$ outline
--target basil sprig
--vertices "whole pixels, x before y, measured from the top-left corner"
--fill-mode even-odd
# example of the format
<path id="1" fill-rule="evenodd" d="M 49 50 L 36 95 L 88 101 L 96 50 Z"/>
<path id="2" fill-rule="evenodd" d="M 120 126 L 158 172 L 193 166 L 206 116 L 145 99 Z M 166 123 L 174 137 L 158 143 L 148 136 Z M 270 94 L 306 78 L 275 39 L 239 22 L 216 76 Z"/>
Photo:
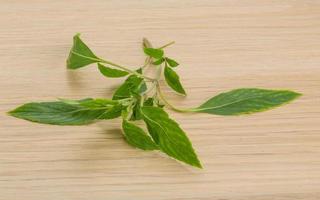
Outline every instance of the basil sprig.
<path id="1" fill-rule="evenodd" d="M 27 103 L 9 112 L 12 116 L 38 123 L 58 125 L 85 125 L 98 121 L 112 119 L 122 117 L 122 128 L 124 137 L 129 144 L 134 147 L 139 149 L 151 151 L 160 151 L 175 159 L 195 167 L 202 168 L 201 163 L 187 135 L 179 125 L 179 124 L 169 117 L 165 110 L 167 108 L 180 112 L 206 113 L 217 115 L 239 115 L 255 113 L 271 109 L 287 103 L 295 99 L 302 94 L 287 90 L 273 90 L 253 88 L 243 88 L 233 90 L 219 94 L 211 98 L 199 106 L 194 108 L 182 109 L 170 104 L 161 90 L 160 79 L 163 75 L 168 86 L 179 94 L 186 95 L 179 76 L 175 69 L 179 66 L 179 63 L 165 54 L 164 49 L 175 42 L 172 42 L 158 48 L 153 48 L 147 39 L 143 39 L 143 51 L 146 55 L 146 59 L 144 64 L 134 70 L 125 66 L 114 63 L 96 56 L 81 39 L 79 34 L 76 34 L 73 39 L 73 45 L 70 51 L 67 61 L 67 69 L 78 69 L 93 64 L 97 64 L 97 68 L 105 78 L 118 78 L 127 77 L 114 93 L 111 99 L 95 99 L 89 98 L 78 100 L 61 99 L 51 102 L 37 102 Z M 154 67 L 156 72 L 154 77 L 145 76 L 144 71 L 149 67 Z M 143 123 L 136 123 L 140 121 Z"/>

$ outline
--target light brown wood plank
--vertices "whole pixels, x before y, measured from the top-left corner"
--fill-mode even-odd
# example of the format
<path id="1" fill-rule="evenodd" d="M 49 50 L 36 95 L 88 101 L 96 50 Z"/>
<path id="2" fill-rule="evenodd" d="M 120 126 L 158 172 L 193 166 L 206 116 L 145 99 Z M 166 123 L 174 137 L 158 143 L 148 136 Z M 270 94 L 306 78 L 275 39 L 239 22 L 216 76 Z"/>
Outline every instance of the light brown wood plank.
<path id="1" fill-rule="evenodd" d="M 0 9 L 0 199 L 7 200 L 55 200 L 59 199 L 96 200 L 104 199 L 121 200 L 135 199 L 170 200 L 282 200 L 301 199 L 320 200 L 320 4 L 318 0 L 278 1 L 231 0 L 181 1 L 112 1 L 94 0 L 90 1 L 2 0 Z M 283 107 L 263 113 L 248 116 L 234 117 L 211 116 L 203 114 L 190 114 L 170 113 L 188 133 L 204 165 L 204 170 L 197 170 L 181 164 L 158 153 L 137 150 L 127 145 L 121 136 L 119 120 L 108 121 L 88 126 L 74 127 L 64 127 L 35 124 L 7 116 L 5 112 L 25 102 L 52 100 L 56 98 L 110 97 L 114 89 L 121 81 L 102 77 L 94 66 L 71 72 L 65 69 L 65 60 L 72 43 L 72 36 L 77 32 L 81 32 L 83 38 L 98 55 L 129 66 L 140 66 L 145 59 L 141 49 L 141 38 L 147 36 L 156 46 L 174 40 L 177 44 L 167 49 L 167 53 L 182 63 L 178 70 L 189 96 L 185 98 L 177 97 L 167 88 L 169 100 L 182 107 L 195 106 L 217 93 L 241 87 L 282 88 L 295 90 L 304 94 L 300 99 Z"/>

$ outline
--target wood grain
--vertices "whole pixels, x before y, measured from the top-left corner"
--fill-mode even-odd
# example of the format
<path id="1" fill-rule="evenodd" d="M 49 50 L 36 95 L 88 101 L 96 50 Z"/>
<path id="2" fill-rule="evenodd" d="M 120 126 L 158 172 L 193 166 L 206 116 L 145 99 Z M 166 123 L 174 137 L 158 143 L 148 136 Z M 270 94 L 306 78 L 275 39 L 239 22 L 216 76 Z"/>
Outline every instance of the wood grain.
<path id="1" fill-rule="evenodd" d="M 119 200 L 137 199 L 168 200 L 263 200 L 320 199 L 320 4 L 318 0 L 285 0 L 281 1 L 265 0 L 257 1 L 253 0 L 161 1 L 118 1 L 32 0 L 26 1 L 2 0 L 0 10 L 0 200 L 55 200 L 59 199 L 94 200 L 106 199 Z M 171 101 L 182 107 L 197 105 L 217 93 L 239 87 L 284 88 L 300 91 L 304 96 L 291 104 L 268 112 L 242 117 L 223 117 L 200 114 L 181 114 L 171 112 L 172 117 L 182 124 L 195 146 L 204 166 L 204 170 L 196 170 L 156 153 L 145 152 L 132 148 L 125 143 L 121 135 L 119 121 L 115 120 L 82 127 L 62 127 L 36 124 L 6 116 L 5 112 L 25 102 L 51 100 L 58 98 L 109 97 L 121 80 L 107 80 L 99 74 L 94 66 L 71 72 L 66 70 L 65 61 L 72 42 L 72 36 L 77 32 L 83 33 L 83 38 L 98 55 L 126 65 L 137 66 L 142 64 L 144 58 L 140 48 L 142 37 L 148 37 L 156 46 L 174 40 L 177 44 L 167 49 L 167 53 L 181 63 L 179 70 L 189 96 L 185 98 L 177 97 L 167 89 Z"/>

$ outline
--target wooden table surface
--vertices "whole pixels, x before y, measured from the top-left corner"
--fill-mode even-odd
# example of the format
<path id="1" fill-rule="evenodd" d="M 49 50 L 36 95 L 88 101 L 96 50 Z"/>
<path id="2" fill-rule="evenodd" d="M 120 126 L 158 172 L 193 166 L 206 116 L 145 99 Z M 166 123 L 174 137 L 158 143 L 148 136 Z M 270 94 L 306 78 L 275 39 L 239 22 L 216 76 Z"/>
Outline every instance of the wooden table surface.
<path id="1" fill-rule="evenodd" d="M 263 200 L 320 199 L 320 0 L 295 1 L 247 0 L 168 1 L 134 1 L 74 0 L 66 1 L 32 0 L 28 1 L 1 0 L 0 10 L 0 200 L 7 200 L 106 200 Z M 147 36 L 157 47 L 175 39 L 177 44 L 167 49 L 167 53 L 182 63 L 178 70 L 189 94 L 187 98 L 177 97 L 167 88 L 170 100 L 180 106 L 195 106 L 217 93 L 240 87 L 283 88 L 302 92 L 304 96 L 290 104 L 267 112 L 248 116 L 234 117 L 211 116 L 204 114 L 182 114 L 170 112 L 171 116 L 176 119 L 187 132 L 203 163 L 205 169 L 199 170 L 183 165 L 156 152 L 145 152 L 133 148 L 126 144 L 121 134 L 119 120 L 106 121 L 88 126 L 63 127 L 37 124 L 9 117 L 4 113 L 25 102 L 53 100 L 58 98 L 110 97 L 114 89 L 122 80 L 116 79 L 108 80 L 100 75 L 94 65 L 77 71 L 66 71 L 65 61 L 72 42 L 72 36 L 77 32 L 81 32 L 83 38 L 99 56 L 127 65 L 138 66 L 145 60 L 141 48 L 141 38 Z"/>

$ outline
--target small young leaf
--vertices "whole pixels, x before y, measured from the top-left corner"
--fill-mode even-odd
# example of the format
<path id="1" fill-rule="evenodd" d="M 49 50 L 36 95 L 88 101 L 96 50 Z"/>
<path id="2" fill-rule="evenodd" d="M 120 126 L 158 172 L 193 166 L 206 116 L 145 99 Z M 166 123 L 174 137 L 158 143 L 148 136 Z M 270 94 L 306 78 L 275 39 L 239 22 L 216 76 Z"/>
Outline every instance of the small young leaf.
<path id="1" fill-rule="evenodd" d="M 147 87 L 145 81 L 141 78 L 135 75 L 130 75 L 121 86 L 117 89 L 113 95 L 112 99 L 114 100 L 125 99 L 123 98 L 128 98 L 133 95 L 138 95 L 143 92 L 146 91 Z M 142 73 L 142 69 L 140 67 L 136 72 L 140 73 L 140 74 Z"/>
<path id="2" fill-rule="evenodd" d="M 152 46 L 150 42 L 147 38 L 143 38 L 142 45 L 143 50 L 145 48 L 151 48 Z"/>
<path id="3" fill-rule="evenodd" d="M 284 90 L 271 90 L 252 88 L 243 88 L 234 90 L 224 93 L 222 93 L 210 99 L 206 102 L 197 108 L 193 109 L 193 111 L 219 115 L 234 115 L 247 114 L 264 111 L 281 105 L 289 102 L 300 96 L 301 94 L 292 91 Z"/>
<path id="4" fill-rule="evenodd" d="M 148 130 L 150 134 L 154 140 L 159 146 L 161 151 L 174 158 L 181 161 L 193 166 L 201 168 L 202 167 L 199 161 L 190 141 L 183 130 L 179 126 L 174 120 L 170 119 L 168 115 L 162 108 L 149 106 L 145 106 L 141 108 L 141 112 L 144 120 L 147 125 Z"/>
<path id="5" fill-rule="evenodd" d="M 76 34 L 73 38 L 73 45 L 70 51 L 67 61 L 67 67 L 70 69 L 75 69 L 86 66 L 93 63 L 99 62 L 100 60 L 89 48 L 80 38 L 80 34 Z"/>
<path id="6" fill-rule="evenodd" d="M 162 64 L 165 60 L 164 58 L 163 58 L 159 58 L 161 59 L 157 60 L 151 64 L 158 65 Z"/>
<path id="7" fill-rule="evenodd" d="M 167 66 L 165 66 L 164 73 L 165 79 L 168 85 L 175 91 L 183 95 L 186 95 L 186 93 L 180 81 L 180 79 L 177 73 L 171 68 Z"/>
<path id="8" fill-rule="evenodd" d="M 164 53 L 162 49 L 148 48 L 144 48 L 144 53 L 147 55 L 152 57 L 156 59 L 159 59 L 163 57 Z"/>
<path id="9" fill-rule="evenodd" d="M 156 150 L 159 148 L 145 132 L 144 130 L 134 124 L 127 121 L 128 120 L 123 120 L 122 125 L 123 132 L 125 136 L 127 142 L 131 145 L 137 148 L 144 150 Z"/>
<path id="10" fill-rule="evenodd" d="M 169 66 L 172 67 L 176 67 L 180 64 L 174 60 L 170 58 L 166 57 L 165 59 Z"/>
<path id="11" fill-rule="evenodd" d="M 143 105 L 146 106 L 153 106 L 154 104 L 154 98 L 150 97 L 149 98 L 145 100 Z"/>
<path id="12" fill-rule="evenodd" d="M 130 73 L 127 72 L 122 70 L 115 69 L 108 67 L 105 66 L 99 63 L 98 64 L 98 68 L 101 73 L 102 74 L 107 77 L 116 78 L 126 76 Z"/>

